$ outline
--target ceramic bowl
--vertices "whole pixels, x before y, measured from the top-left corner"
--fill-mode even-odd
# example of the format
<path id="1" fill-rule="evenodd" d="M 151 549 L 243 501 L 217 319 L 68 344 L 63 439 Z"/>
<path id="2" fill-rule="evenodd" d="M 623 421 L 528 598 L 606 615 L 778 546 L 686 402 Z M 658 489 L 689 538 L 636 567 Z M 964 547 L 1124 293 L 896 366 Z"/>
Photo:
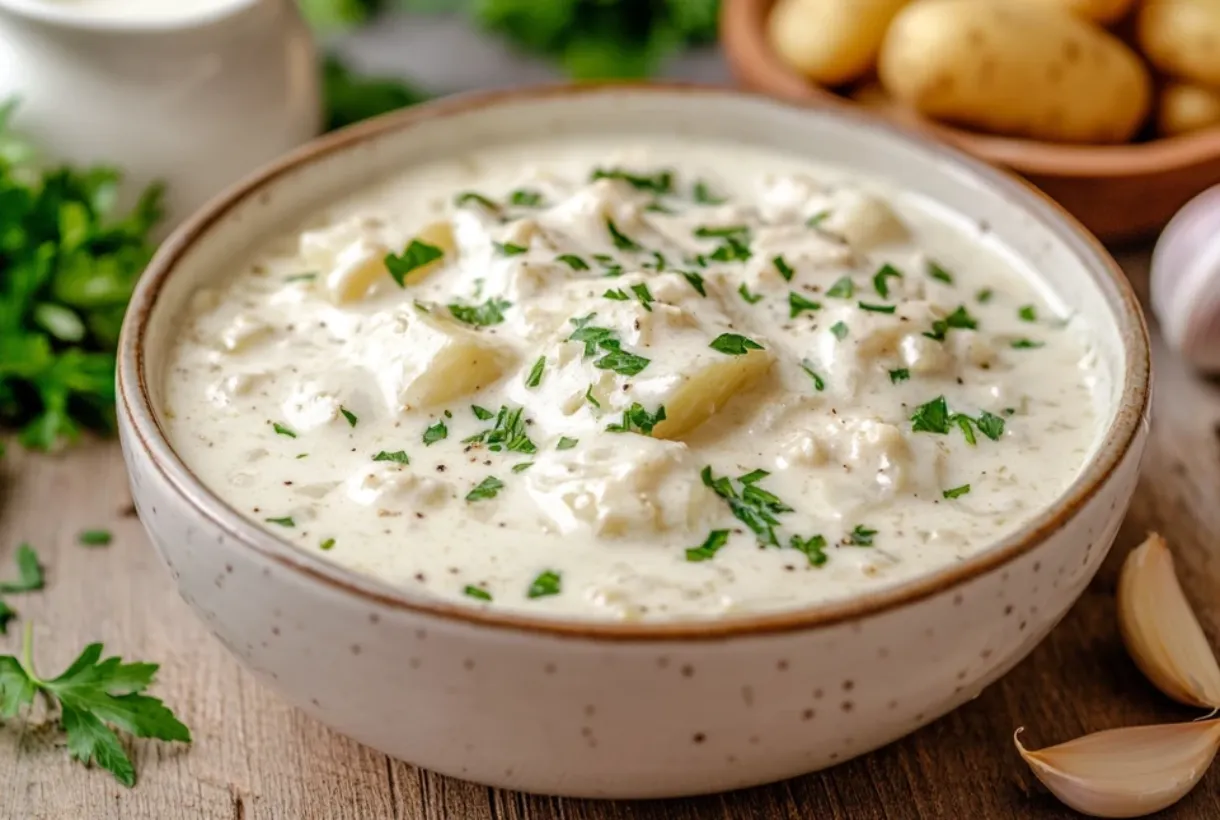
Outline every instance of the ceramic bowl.
<path id="1" fill-rule="evenodd" d="M 1056 206 L 1019 182 L 951 149 L 850 113 L 810 110 L 743 93 L 694 86 L 604 86 L 537 89 L 450 98 L 341 131 L 284 158 L 215 201 L 164 244 L 134 295 L 121 342 L 119 378 L 121 435 L 139 515 L 187 602 L 233 654 L 290 702 L 329 726 L 389 755 L 453 776 L 502 787 L 554 794 L 620 798 L 688 795 L 749 786 L 817 770 L 889 743 L 969 700 L 1022 659 L 1065 614 L 1104 559 L 1132 493 L 1147 430 L 1149 351 L 1146 329 L 1131 289 L 1102 248 Z M 191 292 L 225 274 L 235 256 L 332 199 L 419 162 L 457 156 L 494 142 L 562 135 L 701 135 L 800 154 L 890 180 L 991 226 L 991 238 L 1032 271 L 1055 271 L 1044 283 L 1097 329 L 1104 433 L 1078 481 L 1025 528 L 961 563 L 866 595 L 789 612 L 682 623 L 596 623 L 515 615 L 445 603 L 344 570 L 253 525 L 202 485 L 168 443 L 160 414 L 167 352 Z"/>
<path id="2" fill-rule="evenodd" d="M 1101 239 L 1114 242 L 1147 238 L 1166 225 L 1178 209 L 1203 190 L 1220 183 L 1220 127 L 1149 142 L 1103 146 L 1071 145 L 995 136 L 939 124 L 919 117 L 902 106 L 893 105 L 867 106 L 874 114 L 926 132 L 989 162 L 1022 175 L 1060 203 Z M 829 107 L 862 108 L 859 103 L 812 83 L 783 62 L 769 45 L 765 23 L 776 0 L 724 0 L 721 21 L 721 44 L 735 77 L 747 88 L 796 102 Z"/>

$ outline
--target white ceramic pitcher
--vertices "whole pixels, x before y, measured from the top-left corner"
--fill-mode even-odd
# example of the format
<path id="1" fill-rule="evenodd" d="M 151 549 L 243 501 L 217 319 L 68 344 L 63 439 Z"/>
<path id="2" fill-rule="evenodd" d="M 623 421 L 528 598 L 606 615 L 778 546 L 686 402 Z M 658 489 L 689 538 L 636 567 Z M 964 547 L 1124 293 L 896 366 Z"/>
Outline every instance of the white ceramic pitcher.
<path id="1" fill-rule="evenodd" d="M 0 100 L 14 94 L 22 98 L 15 122 L 50 161 L 114 165 L 126 173 L 125 205 L 147 184 L 157 179 L 167 183 L 165 231 L 187 216 L 216 193 L 251 170 L 317 134 L 321 124 L 319 77 L 315 45 L 292 0 L 219 0 L 182 11 L 120 14 L 72 7 L 73 0 L 0 0 Z"/>

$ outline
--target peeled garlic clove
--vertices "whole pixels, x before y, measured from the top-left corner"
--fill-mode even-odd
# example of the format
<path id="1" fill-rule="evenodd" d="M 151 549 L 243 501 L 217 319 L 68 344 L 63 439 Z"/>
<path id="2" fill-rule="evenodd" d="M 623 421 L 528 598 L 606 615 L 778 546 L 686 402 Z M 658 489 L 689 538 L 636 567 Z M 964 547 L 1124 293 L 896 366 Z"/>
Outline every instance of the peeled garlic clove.
<path id="1" fill-rule="evenodd" d="M 1118 616 L 1121 633 L 1128 650 L 1138 667 L 1166 695 L 1184 704 L 1215 709 L 1220 708 L 1220 666 L 1176 578 L 1172 556 L 1163 538 L 1154 533 L 1128 556 L 1120 573 L 1117 594 Z"/>
<path id="2" fill-rule="evenodd" d="M 1159 811 L 1177 802 L 1195 786 L 1210 765 L 1220 745 L 1220 718 L 1192 723 L 1143 726 L 1103 731 L 1037 751 L 1027 751 L 1019 740 L 1020 729 L 1013 735 L 1016 747 L 1035 775 L 1057 798 L 1075 810 L 1094 817 L 1113 818 L 1139 817 Z"/>

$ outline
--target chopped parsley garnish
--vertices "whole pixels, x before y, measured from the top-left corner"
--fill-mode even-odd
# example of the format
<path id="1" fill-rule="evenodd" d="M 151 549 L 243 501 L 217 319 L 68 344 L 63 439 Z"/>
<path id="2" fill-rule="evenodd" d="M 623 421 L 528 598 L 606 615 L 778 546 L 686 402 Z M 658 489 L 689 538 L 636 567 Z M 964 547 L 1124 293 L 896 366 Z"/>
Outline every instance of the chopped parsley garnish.
<path id="1" fill-rule="evenodd" d="M 548 570 L 539 574 L 530 585 L 527 594 L 527 598 L 534 599 L 557 595 L 561 593 L 561 575 L 554 571 Z"/>
<path id="2" fill-rule="evenodd" d="M 494 476 L 489 476 L 482 481 L 468 492 L 464 499 L 468 502 L 495 498 L 498 493 L 504 486 L 503 482 Z"/>
<path id="3" fill-rule="evenodd" d="M 975 422 L 980 431 L 991 440 L 996 441 L 1002 436 L 1005 426 L 1005 422 L 1003 418 L 985 411 L 975 420 Z"/>
<path id="4" fill-rule="evenodd" d="M 928 277 L 949 285 L 954 285 L 954 278 L 952 274 L 935 261 L 928 260 L 926 268 Z"/>
<path id="5" fill-rule="evenodd" d="M 1014 349 L 1035 349 L 1043 347 L 1045 343 L 1040 341 L 1037 341 L 1026 338 L 1022 338 L 1011 341 L 1011 347 Z"/>
<path id="6" fill-rule="evenodd" d="M 603 297 L 609 299 L 617 301 L 628 301 L 631 297 L 621 289 L 609 289 L 603 293 Z"/>
<path id="7" fill-rule="evenodd" d="M 383 450 L 373 456 L 373 462 L 391 462 L 403 465 L 409 464 L 409 456 L 405 451 L 401 450 L 392 452 Z"/>
<path id="8" fill-rule="evenodd" d="M 816 391 L 821 392 L 825 390 L 825 383 L 821 376 L 813 369 L 812 364 L 808 359 L 803 359 L 800 364 L 802 369 L 813 381 L 814 387 Z"/>
<path id="9" fill-rule="evenodd" d="M 516 464 L 510 469 L 514 474 L 524 472 L 534 465 L 533 460 Z"/>
<path id="10" fill-rule="evenodd" d="M 651 191 L 658 194 L 667 194 L 672 191 L 673 175 L 671 171 L 661 171 L 651 175 L 643 174 L 635 174 L 619 168 L 609 169 L 597 168 L 592 172 L 590 181 L 595 181 L 601 179 L 614 179 L 624 181 L 636 189 Z"/>
<path id="11" fill-rule="evenodd" d="M 750 350 L 764 350 L 762 345 L 742 335 L 730 333 L 723 333 L 717 337 L 709 344 L 710 348 L 727 355 L 737 356 L 744 355 Z"/>
<path id="12" fill-rule="evenodd" d="M 489 326 L 502 323 L 505 319 L 503 311 L 513 304 L 505 300 L 493 297 L 481 305 L 474 306 L 457 304 L 449 304 L 448 309 L 454 318 L 464 323 L 474 326 Z"/>
<path id="13" fill-rule="evenodd" d="M 448 437 L 448 430 L 447 426 L 443 420 L 439 420 L 427 428 L 424 433 L 422 439 L 425 446 L 429 446 Z"/>
<path id="14" fill-rule="evenodd" d="M 564 436 L 560 438 L 560 439 L 556 446 L 557 450 L 562 451 L 571 449 L 577 446 L 580 440 Z"/>
<path id="15" fill-rule="evenodd" d="M 970 492 L 971 487 L 968 483 L 955 488 L 944 490 L 942 494 L 944 498 L 950 500 L 955 499 Z"/>
<path id="16" fill-rule="evenodd" d="M 811 300 L 794 291 L 790 291 L 788 299 L 790 318 L 794 318 L 804 311 L 816 311 L 821 308 L 821 304 Z"/>
<path id="17" fill-rule="evenodd" d="M 505 404 L 497 413 L 492 428 L 463 439 L 463 443 L 481 443 L 486 445 L 488 449 L 494 452 L 508 451 L 532 454 L 536 452 L 536 446 L 529 437 L 526 423 L 523 417 L 524 409 L 520 407 L 511 409 Z"/>
<path id="18" fill-rule="evenodd" d="M 819 227 L 831 214 L 831 210 L 822 210 L 809 217 L 806 221 L 806 226 L 813 228 Z"/>
<path id="19" fill-rule="evenodd" d="M 312 272 L 289 275 L 283 280 L 288 283 L 297 282 L 304 282 L 313 281 L 317 278 L 317 274 Z"/>
<path id="20" fill-rule="evenodd" d="M 644 435 L 651 435 L 655 426 L 666 419 L 665 406 L 659 406 L 655 412 L 650 414 L 640 403 L 633 403 L 630 408 L 624 411 L 621 423 L 611 424 L 606 427 L 606 431 L 619 433 L 638 432 Z"/>
<path id="21" fill-rule="evenodd" d="M 358 422 L 358 416 L 342 406 L 340 406 L 339 410 L 351 427 L 355 427 Z"/>
<path id="22" fill-rule="evenodd" d="M 510 242 L 502 243 L 493 241 L 493 245 L 498 253 L 505 256 L 509 256 L 520 255 L 528 252 L 528 247 Z"/>
<path id="23" fill-rule="evenodd" d="M 290 516 L 284 516 L 286 517 L 272 518 L 266 518 L 264 522 L 274 524 L 288 528 L 296 527 L 294 519 Z"/>
<path id="24" fill-rule="evenodd" d="M 891 383 L 896 384 L 908 380 L 910 377 L 910 371 L 906 368 L 901 368 L 888 371 Z"/>
<path id="25" fill-rule="evenodd" d="M 324 551 L 328 551 L 332 549 L 335 545 L 337 539 L 333 538 L 328 538 L 322 541 L 319 546 L 320 550 Z"/>
<path id="26" fill-rule="evenodd" d="M 1019 318 L 1023 321 L 1032 323 L 1037 321 L 1036 305 L 1029 304 L 1019 308 L 1018 313 Z"/>
<path id="27" fill-rule="evenodd" d="M 903 278 L 903 274 L 896 268 L 886 262 L 873 277 L 873 282 L 874 288 L 878 295 L 884 298 L 889 298 L 889 288 L 887 280 L 891 278 Z"/>
<path id="28" fill-rule="evenodd" d="M 81 545 L 90 546 L 106 546 L 110 544 L 113 537 L 111 532 L 107 530 L 94 529 L 92 530 L 85 530 L 78 535 L 78 541 Z"/>
<path id="29" fill-rule="evenodd" d="M 697 180 L 693 187 L 693 198 L 696 203 L 707 205 L 714 205 L 721 204 L 727 200 L 712 194 L 709 186 L 703 180 Z"/>
<path id="30" fill-rule="evenodd" d="M 606 218 L 605 223 L 614 245 L 617 249 L 625 251 L 638 251 L 643 250 L 642 246 L 629 237 L 622 233 L 611 219 Z"/>
<path id="31" fill-rule="evenodd" d="M 584 397 L 587 402 L 597 409 L 601 409 L 601 404 L 594 395 L 593 397 L 592 390 L 593 386 L 591 383 L 587 389 Z"/>
<path id="32" fill-rule="evenodd" d="M 576 329 L 568 340 L 585 344 L 584 357 L 596 356 L 599 350 L 604 354 L 593 363 L 595 367 L 628 376 L 635 376 L 650 364 L 650 359 L 622 350 L 616 331 L 606 328 L 589 325 L 596 313 L 588 316 L 571 320 Z"/>
<path id="33" fill-rule="evenodd" d="M 763 296 L 760 294 L 755 294 L 750 291 L 746 283 L 743 282 L 740 286 L 738 290 L 739 295 L 749 304 L 755 304 L 762 300 Z"/>
<path id="34" fill-rule="evenodd" d="M 546 356 L 540 356 L 532 367 L 525 382 L 526 386 L 531 388 L 538 387 L 542 380 L 544 374 L 546 363 Z"/>
<path id="35" fill-rule="evenodd" d="M 285 436 L 291 438 L 297 438 L 297 433 L 288 427 L 278 422 L 273 422 L 272 424 L 274 432 L 279 435 Z"/>
<path id="36" fill-rule="evenodd" d="M 896 305 L 880 305 L 868 303 L 862 301 L 858 303 L 858 307 L 862 310 L 872 312 L 887 314 L 894 314 L 896 309 Z"/>
<path id="37" fill-rule="evenodd" d="M 950 415 L 945 397 L 942 395 L 918 407 L 911 418 L 913 432 L 926 432 L 943 435 L 948 434 L 950 427 Z"/>
<path id="38" fill-rule="evenodd" d="M 495 414 L 485 408 L 473 404 L 471 407 L 473 413 L 478 420 L 487 420 L 493 418 Z"/>
<path id="39" fill-rule="evenodd" d="M 655 301 L 646 283 L 639 283 L 631 285 L 630 289 L 640 301 L 642 305 L 648 312 L 652 311 L 651 303 Z"/>
<path id="40" fill-rule="evenodd" d="M 689 272 L 683 271 L 682 274 L 694 290 L 702 297 L 707 297 L 703 276 L 696 272 Z"/>
<path id="41" fill-rule="evenodd" d="M 733 515 L 754 532 L 760 543 L 772 546 L 780 546 L 774 530 L 781 523 L 775 516 L 780 513 L 791 512 L 792 508 L 785 504 L 773 494 L 756 485 L 770 474 L 764 470 L 755 470 L 736 479 L 737 488 L 728 476 L 715 477 L 710 466 L 705 466 L 701 472 L 702 482 L 727 502 Z"/>
<path id="42" fill-rule="evenodd" d="M 826 293 L 826 297 L 835 298 L 849 299 L 853 297 L 855 291 L 854 282 L 850 277 L 844 276 L 835 282 Z"/>
<path id="43" fill-rule="evenodd" d="M 985 288 L 980 290 L 976 294 L 976 301 L 980 304 L 987 304 L 994 298 L 994 291 L 990 288 Z"/>
<path id="44" fill-rule="evenodd" d="M 858 525 L 847 535 L 846 544 L 857 546 L 873 546 L 873 537 L 877 534 L 877 530 L 869 529 L 863 525 Z"/>
<path id="45" fill-rule="evenodd" d="M 710 259 L 721 262 L 747 261 L 752 257 L 752 253 L 748 245 L 736 236 L 729 237 L 709 255 Z"/>
<path id="46" fill-rule="evenodd" d="M 773 258 L 772 263 L 785 281 L 791 281 L 795 272 L 788 264 L 782 255 L 778 255 Z"/>
<path id="47" fill-rule="evenodd" d="M 698 238 L 737 238 L 747 242 L 750 230 L 746 224 L 716 227 L 704 225 L 697 227 L 694 231 L 694 236 Z"/>
<path id="48" fill-rule="evenodd" d="M 699 562 L 711 560 L 719 550 L 727 544 L 730 534 L 728 530 L 712 530 L 700 546 L 684 550 L 687 562 Z"/>
<path id="49" fill-rule="evenodd" d="M 468 191 L 462 193 L 455 197 L 455 203 L 458 207 L 462 207 L 472 202 L 476 203 L 492 211 L 500 212 L 500 207 L 496 202 L 478 192 Z"/>
<path id="50" fill-rule="evenodd" d="M 573 254 L 564 254 L 556 257 L 557 261 L 565 263 L 571 268 L 576 271 L 587 271 L 591 267 L 581 257 Z"/>
<path id="51" fill-rule="evenodd" d="M 977 442 L 973 429 L 973 419 L 966 415 L 960 413 L 956 413 L 951 416 L 950 421 L 957 424 L 961 430 L 964 438 L 968 445 L 972 446 L 976 446 Z"/>
<path id="52" fill-rule="evenodd" d="M 543 205 L 543 198 L 542 194 L 536 191 L 528 189 L 519 189 L 513 191 L 510 195 L 510 203 L 515 206 L 528 207 L 539 207 Z"/>
<path id="53" fill-rule="evenodd" d="M 944 341 L 949 329 L 977 329 L 978 324 L 976 319 L 968 312 L 964 305 L 960 305 L 944 319 L 935 320 L 931 331 L 923 333 L 924 336 L 937 341 Z"/>
<path id="54" fill-rule="evenodd" d="M 484 589 L 471 585 L 466 585 L 463 590 L 463 594 L 474 599 L 490 603 L 493 599 L 491 594 Z"/>
<path id="55" fill-rule="evenodd" d="M 803 539 L 798 535 L 792 535 L 788 546 L 803 553 L 807 558 L 811 566 L 821 566 L 828 562 L 828 557 L 825 552 L 827 544 L 825 537 L 819 534 Z"/>
<path id="56" fill-rule="evenodd" d="M 846 338 L 849 332 L 848 326 L 844 322 L 839 321 L 830 328 L 830 332 L 834 335 L 836 339 L 841 341 Z"/>
<path id="57" fill-rule="evenodd" d="M 407 276 L 413 271 L 443 257 L 445 252 L 440 248 L 413 238 L 401 255 L 387 254 L 384 260 L 386 266 L 391 276 L 399 287 L 405 287 Z"/>
<path id="58" fill-rule="evenodd" d="M 645 207 L 645 211 L 649 212 L 669 214 L 673 214 L 676 212 L 662 204 L 659 200 L 654 200 Z"/>
<path id="59" fill-rule="evenodd" d="M 616 348 L 607 348 L 603 346 L 606 354 L 594 362 L 594 366 L 599 369 L 608 370 L 626 376 L 633 376 L 638 374 L 650 364 L 651 360 L 647 358 Z"/>

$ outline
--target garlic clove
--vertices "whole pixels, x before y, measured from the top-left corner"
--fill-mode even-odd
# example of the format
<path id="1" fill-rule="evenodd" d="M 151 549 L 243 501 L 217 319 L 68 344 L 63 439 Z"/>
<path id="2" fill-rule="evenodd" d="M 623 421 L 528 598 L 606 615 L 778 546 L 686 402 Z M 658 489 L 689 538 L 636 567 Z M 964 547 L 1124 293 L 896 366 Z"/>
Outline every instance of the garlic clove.
<path id="1" fill-rule="evenodd" d="M 1196 368 L 1211 372 L 1220 371 L 1220 243 L 1215 238 L 1220 235 L 1220 185 L 1206 191 L 1184 206 L 1165 228 L 1157 242 L 1151 262 L 1150 279 L 1151 306 L 1166 342 Z"/>
<path id="2" fill-rule="evenodd" d="M 1098 732 L 1055 746 L 1035 751 L 1025 749 L 1019 739 L 1021 728 L 1013 735 L 1016 747 L 1037 778 L 1063 803 L 1086 815 L 1105 818 L 1129 818 L 1147 815 L 1176 803 L 1194 787 L 1206 771 L 1220 747 L 1220 718 L 1189 723 L 1132 727 Z"/>
<path id="3" fill-rule="evenodd" d="M 1129 652 L 1140 670 L 1166 695 L 1184 704 L 1215 709 L 1220 708 L 1220 666 L 1176 578 L 1172 555 L 1164 539 L 1155 533 L 1128 555 L 1120 573 L 1117 594 L 1118 616 L 1121 634 Z"/>

